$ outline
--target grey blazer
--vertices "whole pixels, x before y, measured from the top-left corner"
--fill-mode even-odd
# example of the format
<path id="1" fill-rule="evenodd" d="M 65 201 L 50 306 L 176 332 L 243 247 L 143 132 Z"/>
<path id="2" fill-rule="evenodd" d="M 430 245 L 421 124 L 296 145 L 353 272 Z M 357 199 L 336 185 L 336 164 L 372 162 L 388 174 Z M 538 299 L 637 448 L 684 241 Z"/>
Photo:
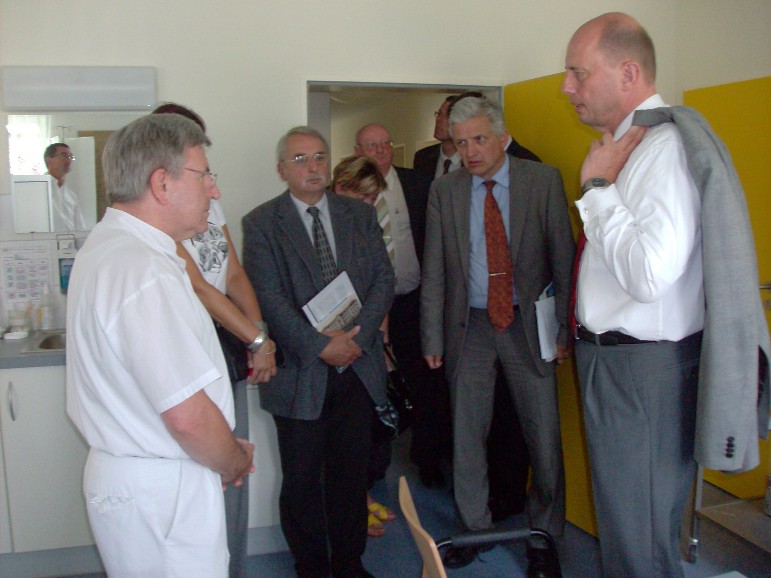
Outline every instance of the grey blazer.
<path id="1" fill-rule="evenodd" d="M 514 283 L 520 306 L 518 314 L 522 317 L 531 357 L 539 372 L 544 375 L 553 370 L 553 364 L 541 360 L 534 303 L 550 281 L 554 283 L 557 315 L 560 325 L 559 342 L 568 345 L 567 307 L 575 248 L 561 176 L 555 167 L 510 157 L 510 245 L 513 261 Z M 458 360 L 465 338 L 469 307 L 469 262 L 470 212 L 472 175 L 464 167 L 434 181 L 429 197 L 421 301 L 421 335 L 424 355 L 443 355 L 448 380 L 454 379 Z"/>
<path id="2" fill-rule="evenodd" d="M 699 374 L 698 404 L 696 422 L 695 457 L 706 468 L 728 471 L 747 471 L 759 464 L 758 436 L 767 437 L 769 404 L 768 361 L 770 350 L 768 328 L 758 291 L 759 280 L 754 243 L 744 192 L 727 148 L 700 113 L 691 107 L 676 106 L 636 111 L 633 124 L 648 126 L 674 121 L 682 137 L 691 175 L 701 194 L 702 253 L 706 309 Z"/>
<path id="3" fill-rule="evenodd" d="M 281 195 L 251 211 L 242 220 L 244 236 L 243 259 L 245 270 L 256 291 L 264 318 L 280 352 L 278 373 L 268 384 L 260 384 L 261 407 L 272 414 L 289 418 L 310 420 L 319 418 L 325 398 L 328 366 L 318 357 L 331 338 L 315 331 L 306 318 L 301 308 L 324 287 L 321 269 L 315 249 L 291 199 L 288 190 Z M 379 327 L 392 302 L 394 289 L 394 275 L 385 248 L 374 208 L 360 201 L 327 193 L 336 249 L 338 270 L 347 272 L 362 303 L 362 310 L 356 322 L 362 329 L 355 339 L 364 354 L 351 366 L 377 405 L 386 403 L 385 382 L 386 372 L 384 360 L 382 334 Z"/>

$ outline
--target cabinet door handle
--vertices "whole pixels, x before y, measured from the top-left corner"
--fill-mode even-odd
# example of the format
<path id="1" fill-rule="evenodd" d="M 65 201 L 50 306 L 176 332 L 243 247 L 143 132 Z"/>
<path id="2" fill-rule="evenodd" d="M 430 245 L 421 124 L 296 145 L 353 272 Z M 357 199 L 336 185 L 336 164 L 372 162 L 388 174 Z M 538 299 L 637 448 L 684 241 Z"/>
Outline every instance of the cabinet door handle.
<path id="1" fill-rule="evenodd" d="M 14 406 L 14 389 L 13 382 L 9 381 L 8 394 L 8 403 L 10 415 L 12 421 L 16 421 L 16 416 Z"/>

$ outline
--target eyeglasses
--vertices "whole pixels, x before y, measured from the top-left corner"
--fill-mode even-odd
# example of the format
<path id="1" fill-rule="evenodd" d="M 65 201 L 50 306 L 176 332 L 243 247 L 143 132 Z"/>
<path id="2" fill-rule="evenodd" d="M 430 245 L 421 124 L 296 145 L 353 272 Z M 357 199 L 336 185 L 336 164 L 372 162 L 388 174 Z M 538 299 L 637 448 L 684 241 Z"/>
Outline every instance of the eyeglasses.
<path id="1" fill-rule="evenodd" d="M 300 167 L 307 167 L 311 159 L 318 165 L 324 164 L 328 161 L 329 155 L 328 153 L 316 153 L 312 155 L 306 154 L 299 154 L 289 159 L 285 159 L 285 162 L 288 162 Z"/>
<path id="2" fill-rule="evenodd" d="M 59 152 L 61 153 L 57 153 L 53 156 L 57 157 L 66 158 L 70 160 L 75 160 L 76 158 L 74 154 L 65 152 Z"/>
<path id="3" fill-rule="evenodd" d="M 365 150 L 372 151 L 381 148 L 385 149 L 393 147 L 393 140 L 386 140 L 388 141 L 370 142 L 360 143 L 360 146 Z"/>
<path id="4" fill-rule="evenodd" d="M 205 171 L 186 167 L 182 167 L 186 170 L 193 172 L 198 173 L 202 180 L 207 177 L 210 181 L 209 186 L 213 188 L 215 186 L 217 179 L 218 174 L 207 171 Z"/>

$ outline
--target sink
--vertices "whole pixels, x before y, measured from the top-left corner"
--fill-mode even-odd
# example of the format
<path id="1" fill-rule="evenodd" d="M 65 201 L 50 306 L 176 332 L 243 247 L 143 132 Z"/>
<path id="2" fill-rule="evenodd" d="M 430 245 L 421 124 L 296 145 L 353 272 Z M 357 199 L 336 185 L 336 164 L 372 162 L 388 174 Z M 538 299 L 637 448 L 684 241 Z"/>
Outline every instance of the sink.
<path id="1" fill-rule="evenodd" d="M 63 352 L 66 348 L 66 332 L 58 332 L 56 333 L 50 333 L 36 334 L 29 338 L 29 343 L 22 351 L 22 353 L 36 353 Z"/>

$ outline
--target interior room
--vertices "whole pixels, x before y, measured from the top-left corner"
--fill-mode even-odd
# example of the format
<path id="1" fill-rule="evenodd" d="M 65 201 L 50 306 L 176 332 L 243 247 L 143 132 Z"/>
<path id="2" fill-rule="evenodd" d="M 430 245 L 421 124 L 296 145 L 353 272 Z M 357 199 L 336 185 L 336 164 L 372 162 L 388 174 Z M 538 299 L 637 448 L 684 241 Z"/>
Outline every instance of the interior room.
<path id="1" fill-rule="evenodd" d="M 92 221 L 99 220 L 107 201 L 99 194 L 99 151 L 105 135 L 165 100 L 188 105 L 204 118 L 212 145 L 206 154 L 222 194 L 221 202 L 236 249 L 242 248 L 241 217 L 286 189 L 276 169 L 276 142 L 292 126 L 310 124 L 330 141 L 332 165 L 353 151 L 356 128 L 373 121 L 391 128 L 397 163 L 411 168 L 414 151 L 433 143 L 434 112 L 447 95 L 474 88 L 503 104 L 508 129 L 521 143 L 561 170 L 575 234 L 580 223 L 572 203 L 580 193 L 579 165 L 596 133 L 579 123 L 559 87 L 568 40 L 580 24 L 607 11 L 628 12 L 645 26 L 657 47 L 657 90 L 669 105 L 691 104 L 704 112 L 729 145 L 746 189 L 757 249 L 761 284 L 771 282 L 771 255 L 767 225 L 769 166 L 763 137 L 771 130 L 768 107 L 771 66 L 771 3 L 766 0 L 589 0 L 580 3 L 555 0 L 422 1 L 360 2 L 332 0 L 319 4 L 238 0 L 221 4 L 204 1 L 107 3 L 95 1 L 0 0 L 0 67 L 144 67 L 153 73 L 155 102 L 129 110 L 40 110 L 32 106 L 0 110 L 0 118 L 9 129 L 20 116 L 46 117 L 51 136 L 96 138 Z M 0 575 L 9 577 L 87 575 L 103 571 L 86 519 L 80 483 L 87 447 L 64 413 L 64 350 L 55 348 L 24 356 L 21 347 L 0 357 L 0 400 L 14 397 L 37 408 L 22 430 L 3 401 L 0 419 Z M 698 549 L 690 540 L 698 528 L 683 529 L 683 555 L 702 559 L 688 571 L 690 578 L 722 575 L 771 576 L 770 518 L 759 511 L 769 471 L 769 442 L 761 442 L 761 466 L 741 477 L 705 472 L 703 513 L 694 519 L 704 538 Z M 256 472 L 250 477 L 249 539 L 250 571 L 256 576 L 290 576 L 291 562 L 279 524 L 278 499 L 281 477 L 274 422 L 259 406 L 258 392 L 250 389 L 250 437 L 256 444 Z M 31 270 L 42 261 L 54 302 L 54 326 L 65 333 L 66 270 L 89 232 L 16 231 L 11 181 L 21 171 L 38 176 L 45 167 L 13 168 L 9 138 L 0 137 L 0 257 L 4 264 L 22 262 Z M 596 567 L 596 532 L 577 384 L 571 363 L 557 372 L 566 468 L 571 543 L 566 576 L 590 576 Z M 366 554 L 376 560 L 405 559 L 378 576 L 418 576 L 420 557 L 403 522 L 392 539 L 370 540 Z M 417 508 L 430 532 L 439 534 L 452 532 L 452 497 L 413 489 Z M 377 488 L 378 496 L 398 513 L 398 475 L 417 481 L 407 455 L 408 433 L 395 445 L 393 469 Z M 492 562 L 485 575 L 525 575 L 514 566 L 525 555 L 513 545 L 500 561 Z M 14 299 L 7 274 L 0 274 L 0 329 L 10 325 Z M 708 505 L 736 504 L 741 512 L 709 509 Z M 9 356 L 27 361 L 11 365 L 3 360 Z M 51 438 L 61 445 L 48 450 Z"/>

